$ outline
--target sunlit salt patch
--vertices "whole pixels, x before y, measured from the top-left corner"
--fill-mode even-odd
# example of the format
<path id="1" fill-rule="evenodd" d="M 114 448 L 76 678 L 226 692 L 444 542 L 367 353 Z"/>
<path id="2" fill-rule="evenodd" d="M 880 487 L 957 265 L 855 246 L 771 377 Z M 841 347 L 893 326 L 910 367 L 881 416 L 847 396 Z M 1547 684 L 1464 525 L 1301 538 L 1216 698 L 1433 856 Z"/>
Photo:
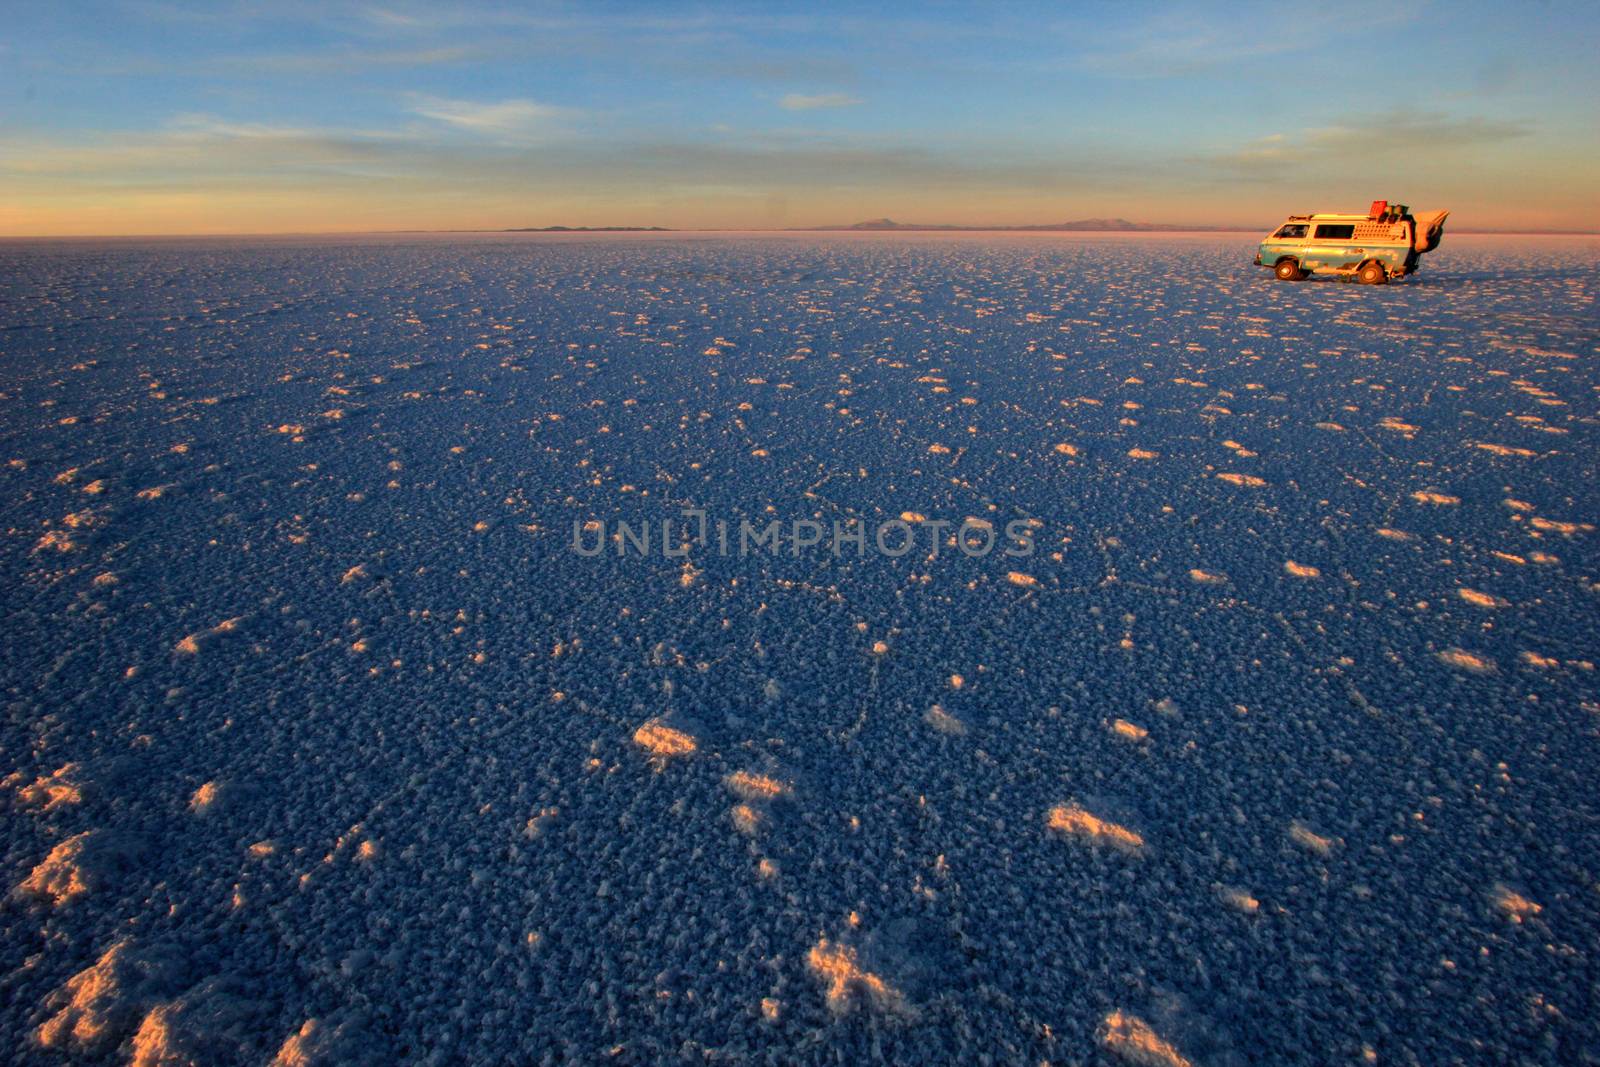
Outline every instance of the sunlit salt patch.
<path id="1" fill-rule="evenodd" d="M 1543 907 L 1512 889 L 1502 884 L 1495 887 L 1493 897 L 1495 907 L 1513 923 L 1519 924 L 1538 915 L 1543 911 Z"/>
<path id="2" fill-rule="evenodd" d="M 1192 1067 L 1192 1061 L 1181 1054 L 1173 1044 L 1159 1036 L 1151 1026 L 1141 1018 L 1120 1010 L 1114 1010 L 1106 1016 L 1099 1030 L 1099 1039 L 1108 1050 L 1138 1067 Z"/>
<path id="3" fill-rule="evenodd" d="M 647 721 L 633 733 L 633 741 L 646 750 L 654 757 L 661 760 L 693 753 L 698 747 L 696 739 L 688 733 L 667 725 L 658 718 Z"/>
<path id="4" fill-rule="evenodd" d="M 71 552 L 79 547 L 78 542 L 74 541 L 67 531 L 59 529 L 53 529 L 47 531 L 36 543 L 32 551 L 36 553 L 53 551 L 60 553 Z"/>
<path id="5" fill-rule="evenodd" d="M 190 811 L 199 815 L 209 814 L 215 810 L 220 802 L 222 794 L 222 788 L 217 781 L 207 781 L 197 788 L 190 798 Z"/>
<path id="6" fill-rule="evenodd" d="M 16 889 L 18 896 L 38 898 L 56 907 L 64 905 L 111 882 L 127 872 L 144 849 L 143 841 L 139 837 L 102 830 L 91 830 L 80 833 L 57 844 Z"/>
<path id="7" fill-rule="evenodd" d="M 1190 580 L 1198 584 L 1213 585 L 1225 584 L 1228 580 L 1226 575 L 1220 572 L 1206 570 L 1199 568 L 1192 568 L 1188 573 Z"/>
<path id="8" fill-rule="evenodd" d="M 1012 571 L 1007 573 L 1007 580 L 1009 583 L 1022 588 L 1033 588 L 1038 586 L 1039 582 L 1037 578 L 1024 572 Z"/>
<path id="9" fill-rule="evenodd" d="M 1503 504 L 1510 509 L 1517 512 L 1530 512 L 1535 510 L 1535 506 L 1530 502 L 1518 499 L 1508 497 L 1503 500 Z"/>
<path id="10" fill-rule="evenodd" d="M 1315 566 L 1298 563 L 1292 560 L 1284 562 L 1284 571 L 1292 576 L 1307 579 L 1314 579 L 1321 576 L 1321 570 Z"/>
<path id="11" fill-rule="evenodd" d="M 1337 422 L 1325 421 L 1315 423 L 1315 428 L 1330 432 L 1344 432 L 1346 428 Z"/>
<path id="12" fill-rule="evenodd" d="M 1253 915 L 1258 913 L 1261 905 L 1259 899 L 1244 890 L 1227 886 L 1216 886 L 1217 892 L 1220 899 L 1229 906 L 1243 913 Z"/>
<path id="13" fill-rule="evenodd" d="M 1494 661 L 1486 657 L 1475 654 L 1459 648 L 1449 648 L 1437 653 L 1437 658 L 1446 665 L 1469 673 L 1486 674 L 1494 672 L 1496 668 Z"/>
<path id="14" fill-rule="evenodd" d="M 34 782 L 16 789 L 19 806 L 41 812 L 49 812 L 61 807 L 78 805 L 83 798 L 79 764 L 68 763 L 56 769 L 51 775 L 38 777 Z"/>
<path id="15" fill-rule="evenodd" d="M 1415 539 L 1414 535 L 1400 529 L 1385 527 L 1376 529 L 1378 536 L 1395 541 L 1410 541 Z"/>
<path id="16" fill-rule="evenodd" d="M 180 640 L 174 647 L 174 652 L 186 655 L 197 655 L 214 640 L 236 632 L 245 620 L 245 616 L 238 616 L 224 621 L 211 628 L 193 633 Z"/>
<path id="17" fill-rule="evenodd" d="M 44 1048 L 75 1051 L 91 1057 L 109 1054 L 137 1026 L 147 1009 L 177 994 L 186 985 L 187 969 L 180 954 L 160 949 L 138 949 L 128 940 L 115 942 L 91 965 L 76 974 L 46 1002 L 54 1012 L 34 1031 L 37 1040 Z"/>
<path id="18" fill-rule="evenodd" d="M 1095 815 L 1078 805 L 1070 804 L 1055 807 L 1050 810 L 1047 821 L 1048 828 L 1055 832 L 1082 839 L 1095 844 L 1107 845 L 1120 851 L 1133 852 L 1140 850 L 1144 844 L 1144 839 L 1140 834 L 1127 827 Z"/>
<path id="19" fill-rule="evenodd" d="M 1160 452 L 1139 448 L 1132 448 L 1127 453 L 1128 457 L 1141 460 L 1151 460 L 1159 458 Z"/>
<path id="20" fill-rule="evenodd" d="M 1540 669 L 1555 669 L 1560 666 L 1560 662 L 1553 658 L 1547 657 L 1530 650 L 1525 650 L 1520 653 L 1520 660 L 1526 665 Z"/>
<path id="21" fill-rule="evenodd" d="M 1305 824 L 1295 820 L 1289 827 L 1289 836 L 1295 843 L 1308 850 L 1319 855 L 1326 855 L 1330 853 L 1337 842 L 1334 838 L 1318 834 Z"/>
<path id="22" fill-rule="evenodd" d="M 250 980 L 226 973 L 211 976 L 191 985 L 175 996 L 150 1004 L 132 1038 L 125 1044 L 133 1067 L 165 1067 L 232 1062 L 244 1059 L 245 1035 L 260 1028 L 271 1017 L 259 997 L 259 989 Z M 361 1060 L 375 1063 L 385 1058 L 370 1038 Z M 342 1062 L 350 1062 L 351 1048 L 346 1046 Z M 327 1059 L 309 1062 L 335 1062 Z"/>
<path id="23" fill-rule="evenodd" d="M 1257 488 L 1267 485 L 1266 480 L 1256 476 L 1239 473 L 1225 472 L 1214 475 L 1218 479 L 1237 486 Z"/>
<path id="24" fill-rule="evenodd" d="M 826 1001 L 831 1010 L 841 1013 L 847 1011 L 858 1001 L 878 1010 L 893 1014 L 908 1014 L 911 1009 L 902 992 L 877 974 L 867 970 L 861 965 L 856 950 L 849 946 L 823 938 L 809 951 L 807 959 L 808 969 L 823 982 Z"/>
<path id="25" fill-rule="evenodd" d="M 950 454 L 951 450 L 948 446 L 937 443 L 929 445 L 928 452 L 936 455 Z"/>
<path id="26" fill-rule="evenodd" d="M 734 806 L 730 812 L 730 818 L 736 830 L 746 836 L 753 836 L 759 831 L 763 817 L 759 810 L 750 804 L 741 803 Z"/>
<path id="27" fill-rule="evenodd" d="M 1494 549 L 1491 553 L 1496 559 L 1519 566 L 1525 566 L 1528 562 L 1526 558 L 1518 555 Z"/>
<path id="28" fill-rule="evenodd" d="M 900 514 L 900 519 L 905 522 L 913 524 L 918 524 L 925 521 L 925 516 L 918 512 L 908 510 L 904 511 Z"/>
<path id="29" fill-rule="evenodd" d="M 1503 598 L 1466 587 L 1460 587 L 1457 591 L 1459 598 L 1475 606 L 1487 608 L 1501 608 L 1509 606 L 1509 602 Z"/>
<path id="30" fill-rule="evenodd" d="M 1223 447 L 1232 451 L 1237 455 L 1244 458 L 1256 457 L 1258 453 L 1245 447 L 1238 442 L 1230 439 L 1222 441 Z"/>
<path id="31" fill-rule="evenodd" d="M 1053 450 L 1058 453 L 1069 456 L 1075 456 L 1079 455 L 1079 450 L 1077 446 L 1070 443 L 1063 442 L 1055 445 Z"/>
<path id="32" fill-rule="evenodd" d="M 1572 536 L 1576 534 L 1593 532 L 1595 528 L 1592 524 L 1551 520 L 1538 516 L 1534 516 L 1529 523 L 1532 528 L 1540 531 L 1557 533 L 1563 536 Z"/>
<path id="33" fill-rule="evenodd" d="M 152 501 L 161 499 L 176 486 L 172 483 L 149 487 L 136 492 L 136 499 L 143 501 Z"/>
<path id="34" fill-rule="evenodd" d="M 1511 457 L 1530 458 L 1535 457 L 1537 453 L 1528 449 L 1485 442 L 1476 442 L 1474 447 L 1502 457 Z"/>
<path id="35" fill-rule="evenodd" d="M 757 802 L 771 801 L 786 796 L 790 790 L 787 784 L 773 777 L 749 771 L 741 770 L 729 774 L 724 780 L 725 785 L 737 796 L 746 801 Z"/>
<path id="36" fill-rule="evenodd" d="M 1148 738 L 1149 732 L 1143 727 L 1122 718 L 1116 718 L 1110 725 L 1110 730 L 1115 736 L 1132 741 L 1142 741 Z"/>
<path id="37" fill-rule="evenodd" d="M 1448 505 L 1455 505 L 1460 503 L 1460 498 L 1455 496 L 1431 490 L 1419 490 L 1410 494 L 1412 500 L 1418 503 L 1443 506 Z"/>
<path id="38" fill-rule="evenodd" d="M 389 1057 L 383 1052 L 381 1040 L 375 1037 L 362 1014 L 350 1012 L 336 1012 L 327 1017 L 307 1019 L 297 1031 L 284 1040 L 267 1067 L 315 1067 L 319 1065 L 386 1062 Z"/>
<path id="39" fill-rule="evenodd" d="M 1379 427 L 1392 431 L 1407 434 L 1412 434 L 1418 431 L 1419 427 L 1404 422 L 1397 418 L 1391 416 L 1383 419 L 1378 423 Z"/>

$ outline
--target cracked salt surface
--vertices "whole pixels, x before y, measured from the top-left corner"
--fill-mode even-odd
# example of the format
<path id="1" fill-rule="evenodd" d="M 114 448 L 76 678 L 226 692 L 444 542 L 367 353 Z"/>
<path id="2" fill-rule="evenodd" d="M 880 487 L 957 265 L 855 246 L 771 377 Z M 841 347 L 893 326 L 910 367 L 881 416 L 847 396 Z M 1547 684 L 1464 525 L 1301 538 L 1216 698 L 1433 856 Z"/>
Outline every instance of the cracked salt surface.
<path id="1" fill-rule="evenodd" d="M 664 1061 L 1073 1063 L 1580 1062 L 1600 1056 L 1597 758 L 1597 247 L 1593 239 L 1453 238 L 1416 277 L 1386 288 L 1272 281 L 1236 237 L 704 236 L 13 243 L 0 246 L 6 516 L 3 761 L 3 1036 L 15 1059 L 227 1063 Z M 727 520 L 1027 522 L 1034 555 L 970 557 L 924 535 L 907 555 L 579 556 L 573 525 L 676 519 L 685 507 Z"/>

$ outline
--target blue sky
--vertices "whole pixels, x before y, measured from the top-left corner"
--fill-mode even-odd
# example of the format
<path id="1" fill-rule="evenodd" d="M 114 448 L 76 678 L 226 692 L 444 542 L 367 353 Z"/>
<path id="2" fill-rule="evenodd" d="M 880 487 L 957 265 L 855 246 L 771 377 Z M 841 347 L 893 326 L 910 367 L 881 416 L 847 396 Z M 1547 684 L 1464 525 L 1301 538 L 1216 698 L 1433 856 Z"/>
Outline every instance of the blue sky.
<path id="1" fill-rule="evenodd" d="M 1458 226 L 1600 228 L 1599 6 L 1591 3 L 1475 4 L 1007 4 L 985 12 L 951 4 L 795 5 L 507 5 L 175 2 L 29 4 L 0 25 L 0 233 L 219 232 L 622 224 L 731 227 L 836 223 L 886 215 L 911 221 L 1024 223 L 1113 215 L 1152 221 L 1268 225 L 1288 210 L 1359 208 L 1377 197 L 1454 210 Z"/>

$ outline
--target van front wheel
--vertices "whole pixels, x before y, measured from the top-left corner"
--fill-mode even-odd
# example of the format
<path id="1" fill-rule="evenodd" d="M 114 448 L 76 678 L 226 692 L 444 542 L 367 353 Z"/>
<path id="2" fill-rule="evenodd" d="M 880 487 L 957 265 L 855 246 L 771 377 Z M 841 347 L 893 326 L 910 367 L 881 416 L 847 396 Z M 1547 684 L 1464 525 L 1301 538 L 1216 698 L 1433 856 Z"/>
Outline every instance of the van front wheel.
<path id="1" fill-rule="evenodd" d="M 1300 268 L 1298 262 L 1292 258 L 1285 258 L 1278 261 L 1275 267 L 1276 277 L 1281 280 L 1294 281 L 1304 280 L 1305 275 Z"/>
<path id="2" fill-rule="evenodd" d="M 1376 261 L 1369 261 L 1360 268 L 1357 277 L 1362 284 L 1375 285 L 1385 284 L 1388 280 L 1388 274 L 1384 267 Z"/>

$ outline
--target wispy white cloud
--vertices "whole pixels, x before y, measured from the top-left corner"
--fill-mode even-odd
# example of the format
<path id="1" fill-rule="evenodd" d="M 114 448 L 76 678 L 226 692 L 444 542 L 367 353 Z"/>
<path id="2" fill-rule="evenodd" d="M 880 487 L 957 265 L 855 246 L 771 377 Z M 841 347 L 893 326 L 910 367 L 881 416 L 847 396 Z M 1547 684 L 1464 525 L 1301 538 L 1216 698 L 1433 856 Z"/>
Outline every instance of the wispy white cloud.
<path id="1" fill-rule="evenodd" d="M 836 92 L 832 93 L 812 94 L 790 93 L 782 97 L 779 104 L 783 109 L 793 111 L 802 111 L 851 107 L 861 105 L 864 100 L 848 94 Z"/>
<path id="2" fill-rule="evenodd" d="M 411 98 L 411 110 L 416 114 L 457 130 L 509 144 L 525 144 L 546 139 L 562 132 L 567 121 L 576 115 L 576 111 L 524 98 L 516 98 L 493 102 L 472 101 L 415 94 Z"/>
<path id="3" fill-rule="evenodd" d="M 433 48 L 403 49 L 345 49 L 231 57 L 206 64 L 211 68 L 286 74 L 315 73 L 345 73 L 362 69 L 392 67 L 411 68 L 455 64 L 481 58 L 486 54 L 486 49 L 467 46 L 442 46 Z"/>
<path id="4" fill-rule="evenodd" d="M 1508 121 L 1476 116 L 1454 116 L 1437 112 L 1397 110 L 1381 114 L 1348 118 L 1331 125 L 1303 129 L 1291 135 L 1280 132 L 1258 138 L 1240 148 L 1218 154 L 1212 162 L 1243 168 L 1272 167 L 1337 158 L 1355 162 L 1407 158 L 1496 144 L 1532 134 L 1535 126 L 1526 121 Z"/>
<path id="5" fill-rule="evenodd" d="M 1306 51 L 1325 41 L 1345 37 L 1353 24 L 1370 36 L 1414 21 L 1418 15 L 1417 0 L 1350 0 L 1336 9 L 1317 10 L 1257 3 L 1232 12 L 1167 8 L 1140 19 L 1135 29 L 1105 32 L 1085 21 L 1067 28 L 1079 46 L 1074 61 L 1079 68 L 1099 74 L 1143 78 L 1181 77 L 1229 69 L 1268 57 Z M 1249 25 L 1249 32 L 1241 32 L 1241 25 Z"/>

